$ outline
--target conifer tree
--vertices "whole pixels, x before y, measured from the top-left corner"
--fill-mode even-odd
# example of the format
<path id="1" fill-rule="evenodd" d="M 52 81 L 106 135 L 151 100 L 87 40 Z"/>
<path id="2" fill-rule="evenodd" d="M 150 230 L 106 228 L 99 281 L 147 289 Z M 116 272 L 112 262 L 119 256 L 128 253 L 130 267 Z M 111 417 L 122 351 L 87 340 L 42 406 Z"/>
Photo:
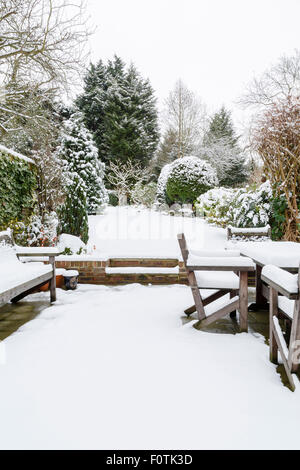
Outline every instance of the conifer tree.
<path id="1" fill-rule="evenodd" d="M 77 112 L 71 116 L 69 120 L 65 123 L 63 136 L 60 145 L 57 150 L 57 154 L 63 163 L 64 172 L 70 175 L 76 174 L 82 181 L 86 194 L 87 213 L 93 213 L 100 206 L 107 202 L 108 198 L 106 189 L 103 182 L 105 165 L 98 159 L 98 152 L 92 138 L 92 134 L 87 130 L 83 123 L 81 113 Z"/>
<path id="2" fill-rule="evenodd" d="M 158 122 L 156 104 L 152 88 L 148 80 L 144 80 L 132 64 L 127 70 L 125 64 L 119 57 L 115 56 L 106 66 L 101 62 L 96 66 L 91 65 L 85 80 L 85 86 L 83 94 L 77 98 L 76 103 L 84 115 L 85 123 L 89 130 L 93 133 L 100 157 L 106 162 L 117 161 L 137 161 L 145 166 L 152 157 L 157 147 L 159 137 L 158 132 Z"/>
<path id="3" fill-rule="evenodd" d="M 235 133 L 232 122 L 230 112 L 223 106 L 220 111 L 214 114 L 210 121 L 209 128 L 203 139 L 203 144 L 199 149 L 198 155 L 202 158 L 208 160 L 212 166 L 216 169 L 219 182 L 221 186 L 236 186 L 242 183 L 247 179 L 248 173 L 248 168 L 246 162 L 246 158 L 242 150 L 238 144 L 238 138 Z"/>
<path id="4" fill-rule="evenodd" d="M 59 233 L 65 233 L 80 237 L 85 244 L 88 240 L 88 224 L 87 207 L 86 196 L 83 182 L 79 176 L 75 174 L 70 174 L 68 178 L 67 194 L 64 203 L 59 207 L 58 214 L 60 222 L 59 225 Z"/>

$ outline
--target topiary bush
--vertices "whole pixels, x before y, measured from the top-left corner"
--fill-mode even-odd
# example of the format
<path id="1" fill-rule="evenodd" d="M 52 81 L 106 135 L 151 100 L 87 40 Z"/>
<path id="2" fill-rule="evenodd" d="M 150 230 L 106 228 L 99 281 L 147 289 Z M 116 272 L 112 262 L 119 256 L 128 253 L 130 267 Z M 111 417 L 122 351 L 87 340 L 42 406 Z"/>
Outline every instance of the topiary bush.
<path id="1" fill-rule="evenodd" d="M 169 204 L 174 202 L 185 203 L 193 203 L 199 196 L 218 184 L 218 180 L 215 171 L 210 164 L 196 157 L 188 156 L 175 160 L 170 166 L 167 177 L 166 190 L 167 201 Z"/>
<path id="2" fill-rule="evenodd" d="M 6 228 L 11 221 L 21 221 L 30 216 L 34 208 L 36 200 L 35 191 L 37 183 L 35 174 L 34 165 L 28 161 L 17 157 L 15 152 L 10 153 L 10 149 L 6 149 L 1 146 L 0 149 L 0 228 Z"/>

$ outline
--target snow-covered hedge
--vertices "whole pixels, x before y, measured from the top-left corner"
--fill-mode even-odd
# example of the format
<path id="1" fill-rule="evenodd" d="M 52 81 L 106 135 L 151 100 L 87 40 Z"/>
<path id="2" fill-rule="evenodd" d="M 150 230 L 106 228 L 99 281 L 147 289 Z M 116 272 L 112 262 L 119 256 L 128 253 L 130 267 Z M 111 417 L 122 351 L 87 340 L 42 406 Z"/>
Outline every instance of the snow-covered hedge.
<path id="1" fill-rule="evenodd" d="M 158 181 L 157 200 L 162 203 L 166 202 L 170 204 L 175 202 L 186 203 L 193 203 L 197 198 L 197 197 L 218 184 L 218 180 L 215 171 L 210 164 L 194 156 L 188 156 L 176 160 L 170 164 L 166 165 L 162 170 Z"/>
<path id="2" fill-rule="evenodd" d="M 207 192 L 199 197 L 197 201 L 196 207 L 199 214 L 203 214 L 208 222 L 223 226 L 231 225 L 235 227 L 259 227 L 264 226 L 270 223 L 271 212 L 271 208 L 273 197 L 272 189 L 269 180 L 257 188 L 249 187 L 236 189 L 216 188 Z"/>
<path id="3" fill-rule="evenodd" d="M 26 217 L 30 216 L 34 208 L 36 200 L 35 191 L 37 185 L 35 168 L 32 160 L 1 145 L 0 148 L 0 228 L 5 229 L 10 223 L 24 220 Z"/>

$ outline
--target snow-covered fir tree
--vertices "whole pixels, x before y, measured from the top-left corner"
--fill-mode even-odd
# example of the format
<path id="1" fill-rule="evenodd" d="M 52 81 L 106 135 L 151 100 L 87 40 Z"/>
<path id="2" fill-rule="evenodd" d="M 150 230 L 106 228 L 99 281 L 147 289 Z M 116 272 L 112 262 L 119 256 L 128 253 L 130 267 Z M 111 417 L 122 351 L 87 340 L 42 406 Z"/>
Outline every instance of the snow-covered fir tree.
<path id="1" fill-rule="evenodd" d="M 127 161 L 138 161 L 145 166 L 153 156 L 158 144 L 159 135 L 156 102 L 152 88 L 148 80 L 144 80 L 132 64 L 127 70 L 125 64 L 119 57 L 115 56 L 106 66 L 101 62 L 96 66 L 91 66 L 86 75 L 84 93 L 76 99 L 77 105 L 84 115 L 85 123 L 94 135 L 100 157 L 106 162 L 118 160 Z"/>
<path id="2" fill-rule="evenodd" d="M 63 204 L 59 208 L 58 212 L 59 220 L 59 233 L 65 233 L 80 237 L 83 242 L 87 244 L 88 238 L 88 226 L 87 203 L 84 181 L 75 173 L 70 173 L 66 175 L 67 191 L 66 198 Z"/>
<path id="3" fill-rule="evenodd" d="M 87 209 L 88 213 L 93 213 L 102 205 L 108 201 L 108 195 L 104 183 L 104 177 L 105 165 L 99 160 L 97 147 L 95 145 L 91 134 L 86 128 L 83 122 L 81 113 L 76 112 L 65 122 L 64 129 L 60 145 L 56 151 L 63 164 L 64 173 L 67 173 L 69 180 L 71 175 L 77 175 L 82 182 L 86 197 Z"/>
<path id="4" fill-rule="evenodd" d="M 203 139 L 203 143 L 198 152 L 199 157 L 208 161 L 216 170 L 220 185 L 225 186 L 236 186 L 246 181 L 249 172 L 246 162 L 246 158 L 244 153 L 238 144 L 238 138 L 235 133 L 230 113 L 223 106 L 220 111 L 214 114 L 210 121 L 209 128 Z"/>

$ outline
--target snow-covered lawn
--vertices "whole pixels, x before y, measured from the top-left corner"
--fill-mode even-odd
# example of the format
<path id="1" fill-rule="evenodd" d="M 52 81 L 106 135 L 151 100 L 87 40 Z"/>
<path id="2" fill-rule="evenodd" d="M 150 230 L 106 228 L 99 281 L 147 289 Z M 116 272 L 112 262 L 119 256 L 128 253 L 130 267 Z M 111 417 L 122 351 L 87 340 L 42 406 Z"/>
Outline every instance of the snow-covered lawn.
<path id="1" fill-rule="evenodd" d="M 173 217 L 146 209 L 139 209 L 135 207 L 108 207 L 103 215 L 89 216 L 89 245 L 93 250 L 93 254 L 106 255 L 110 257 L 128 257 L 132 256 L 143 257 L 179 257 L 179 251 L 177 239 L 177 233 L 184 232 L 190 245 L 199 248 L 223 248 L 226 241 L 226 230 L 206 224 L 201 218 Z"/>
<path id="2" fill-rule="evenodd" d="M 137 284 L 121 287 L 80 285 L 77 291 L 58 291 L 58 301 L 5 340 L 6 362 L 0 366 L 0 448 L 78 448 L 129 449 L 150 448 L 166 449 L 229 448 L 299 448 L 300 387 L 293 393 L 283 386 L 274 366 L 268 361 L 268 348 L 261 336 L 253 334 L 217 334 L 197 331 L 190 322 L 184 324 L 182 317 L 183 308 L 192 303 L 190 291 L 186 286 L 142 286 Z M 49 294 L 38 294 L 35 300 Z M 279 423 L 282 431 L 277 432 Z"/>

